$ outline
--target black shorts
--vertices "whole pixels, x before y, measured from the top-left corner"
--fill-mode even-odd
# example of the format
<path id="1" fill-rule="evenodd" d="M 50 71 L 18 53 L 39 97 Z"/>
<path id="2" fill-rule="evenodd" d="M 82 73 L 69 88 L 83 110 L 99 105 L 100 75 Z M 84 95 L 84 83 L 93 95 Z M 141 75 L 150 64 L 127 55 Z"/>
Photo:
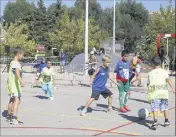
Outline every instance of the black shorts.
<path id="1" fill-rule="evenodd" d="M 98 91 L 92 91 L 92 92 L 91 98 L 95 98 L 93 99 L 98 100 L 100 95 L 101 95 L 106 99 L 108 97 L 112 96 L 114 94 L 108 89 L 102 92 Z"/>
<path id="2" fill-rule="evenodd" d="M 88 70 L 88 74 L 91 76 L 94 74 L 95 70 L 95 69 L 92 68 Z"/>

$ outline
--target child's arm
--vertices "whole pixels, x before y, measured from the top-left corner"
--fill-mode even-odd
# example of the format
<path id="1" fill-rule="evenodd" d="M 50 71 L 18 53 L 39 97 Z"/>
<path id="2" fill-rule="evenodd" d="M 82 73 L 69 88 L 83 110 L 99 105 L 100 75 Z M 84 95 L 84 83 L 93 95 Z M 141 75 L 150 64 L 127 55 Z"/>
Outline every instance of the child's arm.
<path id="1" fill-rule="evenodd" d="M 16 71 L 16 75 L 19 80 L 22 87 L 26 86 L 25 85 L 24 82 L 21 77 L 20 75 L 20 71 L 17 67 L 15 73 Z"/>
<path id="2" fill-rule="evenodd" d="M 172 82 L 170 78 L 168 78 L 167 81 L 170 86 L 171 87 L 173 92 L 175 93 L 175 90 Z"/>

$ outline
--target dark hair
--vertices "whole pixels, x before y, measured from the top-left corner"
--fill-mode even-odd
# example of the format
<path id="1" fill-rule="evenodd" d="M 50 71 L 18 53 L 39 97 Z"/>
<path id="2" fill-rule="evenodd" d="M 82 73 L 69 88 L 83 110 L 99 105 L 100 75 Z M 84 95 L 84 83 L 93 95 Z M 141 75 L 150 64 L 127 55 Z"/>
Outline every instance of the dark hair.
<path id="1" fill-rule="evenodd" d="M 156 66 L 161 66 L 161 60 L 159 56 L 157 56 L 152 59 L 152 63 Z"/>
<path id="2" fill-rule="evenodd" d="M 16 47 L 16 49 L 15 47 L 13 51 L 15 56 L 18 54 L 23 54 L 24 52 L 24 50 L 20 47 Z"/>
<path id="3" fill-rule="evenodd" d="M 48 59 L 47 58 L 46 63 L 51 62 L 51 61 L 52 60 Z"/>
<path id="4" fill-rule="evenodd" d="M 122 57 L 129 54 L 130 53 L 126 50 L 123 50 L 121 53 L 121 55 Z"/>

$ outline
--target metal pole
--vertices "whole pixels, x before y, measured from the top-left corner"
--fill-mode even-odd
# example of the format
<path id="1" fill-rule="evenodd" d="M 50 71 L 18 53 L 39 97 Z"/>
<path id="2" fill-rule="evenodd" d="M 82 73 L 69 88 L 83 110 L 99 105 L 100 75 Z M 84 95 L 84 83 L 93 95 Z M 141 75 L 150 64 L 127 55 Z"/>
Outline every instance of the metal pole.
<path id="1" fill-rule="evenodd" d="M 88 60 L 88 0 L 86 0 L 86 10 L 85 23 L 85 64 Z M 85 73 L 86 77 L 87 75 L 88 70 L 86 69 L 87 67 L 86 63 L 85 65 Z"/>
<path id="2" fill-rule="evenodd" d="M 113 55 L 115 52 L 115 13 L 116 9 L 115 11 L 116 7 L 116 1 L 114 0 L 114 8 L 113 21 Z"/>
<path id="3" fill-rule="evenodd" d="M 168 37 L 167 40 L 167 58 L 168 56 L 168 51 L 169 53 L 168 48 Z"/>

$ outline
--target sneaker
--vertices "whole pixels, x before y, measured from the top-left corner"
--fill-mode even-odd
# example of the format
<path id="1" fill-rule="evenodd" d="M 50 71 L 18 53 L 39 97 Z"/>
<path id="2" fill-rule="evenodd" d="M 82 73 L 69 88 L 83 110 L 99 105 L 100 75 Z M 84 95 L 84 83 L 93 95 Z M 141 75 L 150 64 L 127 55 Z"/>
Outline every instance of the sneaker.
<path id="1" fill-rule="evenodd" d="M 124 107 L 121 107 L 120 110 L 120 112 L 125 113 L 127 112 Z"/>
<path id="2" fill-rule="evenodd" d="M 6 120 L 7 122 L 11 122 L 12 118 L 12 115 L 7 115 Z"/>
<path id="3" fill-rule="evenodd" d="M 124 109 L 127 111 L 132 111 L 126 106 L 124 106 Z"/>
<path id="4" fill-rule="evenodd" d="M 165 119 L 164 125 L 165 127 L 170 125 L 170 123 L 167 119 L 167 122 Z"/>
<path id="5" fill-rule="evenodd" d="M 50 100 L 54 100 L 54 98 L 53 97 L 49 97 Z"/>
<path id="6" fill-rule="evenodd" d="M 158 126 L 158 122 L 155 121 L 152 125 L 151 128 L 152 130 L 156 130 Z"/>
<path id="7" fill-rule="evenodd" d="M 87 110 L 84 109 L 82 110 L 80 115 L 82 116 L 86 115 Z"/>
<path id="8" fill-rule="evenodd" d="M 23 124 L 23 122 L 18 120 L 16 116 L 12 116 L 14 117 L 12 118 L 10 124 L 15 124 L 15 125 L 19 124 Z"/>

